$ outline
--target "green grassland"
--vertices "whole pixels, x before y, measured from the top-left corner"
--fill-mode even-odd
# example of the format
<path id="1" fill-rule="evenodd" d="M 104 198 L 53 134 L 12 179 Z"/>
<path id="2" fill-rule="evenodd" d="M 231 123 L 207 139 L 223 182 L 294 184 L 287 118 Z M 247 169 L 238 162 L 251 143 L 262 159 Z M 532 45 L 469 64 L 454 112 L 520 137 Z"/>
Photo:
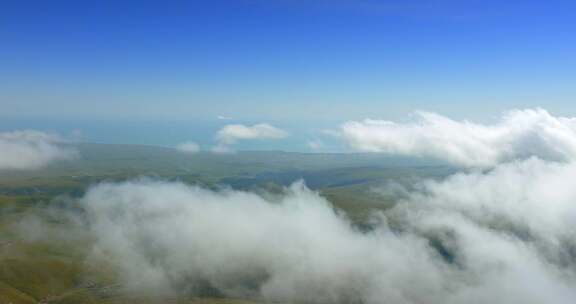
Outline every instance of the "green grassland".
<path id="1" fill-rule="evenodd" d="M 0 171 L 0 204 L 17 199 L 37 203 L 55 196 L 62 195 L 80 196 L 91 185 L 104 181 L 119 181 L 145 177 L 167 180 L 175 180 L 207 187 L 218 187 L 223 185 L 245 190 L 268 189 L 273 190 L 280 186 L 286 186 L 300 179 L 304 180 L 309 188 L 318 190 L 334 200 L 337 205 L 345 200 L 347 205 L 355 204 L 353 200 L 367 201 L 371 197 L 360 197 L 370 192 L 366 190 L 383 184 L 391 180 L 398 181 L 424 176 L 433 178 L 445 176 L 455 170 L 451 167 L 425 160 L 383 156 L 379 154 L 348 154 L 294 153 L 275 151 L 251 151 L 228 154 L 201 153 L 191 154 L 182 153 L 172 148 L 151 146 L 92 144 L 79 144 L 74 147 L 79 150 L 81 156 L 78 160 L 58 163 L 41 170 L 29 171 Z"/>
<path id="2" fill-rule="evenodd" d="M 44 169 L 32 171 L 0 171 L 0 304 L 17 303 L 181 303 L 242 304 L 251 302 L 238 299 L 200 298 L 155 300 L 129 297 L 119 292 L 120 288 L 114 280 L 114 270 L 101 265 L 87 265 L 85 259 L 91 238 L 80 233 L 73 238 L 60 239 L 47 236 L 63 229 L 73 229 L 73 225 L 63 218 L 52 218 L 44 212 L 47 208 L 70 208 L 74 201 L 64 197 L 79 197 L 92 185 L 104 181 L 119 181 L 145 177 L 166 180 L 174 180 L 206 187 L 226 187 L 255 191 L 281 191 L 282 187 L 302 179 L 309 187 L 318 191 L 338 208 L 344 211 L 355 221 L 361 222 L 373 209 L 384 209 L 394 204 L 393 199 L 385 198 L 370 190 L 391 181 L 406 182 L 415 177 L 440 178 L 455 171 L 451 167 L 427 161 L 385 157 L 377 154 L 312 154 L 277 152 L 241 152 L 223 155 L 208 153 L 184 154 L 170 148 L 146 146 L 125 145 L 79 144 L 77 148 L 82 156 L 76 160 L 54 164 Z M 46 217 L 51 226 L 43 234 L 24 238 L 21 233 L 15 233 L 22 219 L 30 216 Z"/>

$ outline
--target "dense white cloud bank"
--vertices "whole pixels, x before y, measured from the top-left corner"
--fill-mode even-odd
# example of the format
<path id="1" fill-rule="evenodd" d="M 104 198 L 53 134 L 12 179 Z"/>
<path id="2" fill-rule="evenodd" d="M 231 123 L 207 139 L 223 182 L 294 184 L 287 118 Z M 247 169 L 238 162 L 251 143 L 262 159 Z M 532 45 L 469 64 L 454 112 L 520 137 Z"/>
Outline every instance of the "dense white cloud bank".
<path id="1" fill-rule="evenodd" d="M 301 184 L 293 185 L 285 194 L 269 201 L 255 194 L 229 190 L 215 191 L 173 183 L 142 181 L 100 185 L 90 190 L 83 199 L 96 241 L 93 258 L 101 258 L 117 266 L 126 287 L 131 291 L 173 294 L 201 294 L 207 290 L 228 296 L 258 298 L 268 301 L 322 303 L 571 303 L 576 296 L 576 231 L 576 188 L 569 183 L 576 178 L 576 164 L 550 163 L 535 159 L 501 166 L 487 173 L 457 174 L 443 181 L 424 181 L 385 214 L 375 212 L 372 231 L 360 231 L 324 199 Z"/>
<path id="2" fill-rule="evenodd" d="M 25 169 L 38 169 L 54 161 L 71 159 L 77 156 L 76 151 L 61 146 L 63 141 L 59 136 L 38 131 L 32 130 L 19 130 L 21 131 L 4 132 L 0 132 L 0 169 L 24 170 Z"/>
<path id="3" fill-rule="evenodd" d="M 518 159 L 523 159 L 533 156 L 548 160 L 559 161 L 576 160 L 576 118 L 556 117 L 541 109 L 513 110 L 504 114 L 498 124 L 486 125 L 463 121 L 458 121 L 433 113 L 417 112 L 418 121 L 411 123 L 398 123 L 382 120 L 370 120 L 347 122 L 341 126 L 341 135 L 353 148 L 364 151 L 437 158 L 458 165 L 470 167 L 490 167 L 503 162 Z"/>

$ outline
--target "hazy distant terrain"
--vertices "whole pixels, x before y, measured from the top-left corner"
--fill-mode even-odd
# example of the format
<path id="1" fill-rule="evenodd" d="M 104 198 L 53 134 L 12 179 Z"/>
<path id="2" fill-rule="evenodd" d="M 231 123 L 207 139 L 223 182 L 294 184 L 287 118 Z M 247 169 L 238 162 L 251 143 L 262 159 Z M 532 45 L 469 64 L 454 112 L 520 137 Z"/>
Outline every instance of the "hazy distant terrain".
<path id="1" fill-rule="evenodd" d="M 416 177 L 442 177 L 456 171 L 451 167 L 434 161 L 403 157 L 393 157 L 369 153 L 347 154 L 295 153 L 276 151 L 250 151 L 221 154 L 206 152 L 191 154 L 183 153 L 171 148 L 152 146 L 102 144 L 79 144 L 74 146 L 80 153 L 81 157 L 77 160 L 55 163 L 46 168 L 32 171 L 0 171 L 0 194 L 14 199 L 35 198 L 42 199 L 65 194 L 75 196 L 79 196 L 92 184 L 104 181 L 119 181 L 143 177 L 166 180 L 177 181 L 209 187 L 229 186 L 235 189 L 250 190 L 265 189 L 272 190 L 279 186 L 287 186 L 301 178 L 309 188 L 320 190 L 335 201 L 355 208 L 349 199 L 366 201 L 370 194 L 367 190 L 372 186 L 380 186 L 388 181 L 400 181 Z"/>

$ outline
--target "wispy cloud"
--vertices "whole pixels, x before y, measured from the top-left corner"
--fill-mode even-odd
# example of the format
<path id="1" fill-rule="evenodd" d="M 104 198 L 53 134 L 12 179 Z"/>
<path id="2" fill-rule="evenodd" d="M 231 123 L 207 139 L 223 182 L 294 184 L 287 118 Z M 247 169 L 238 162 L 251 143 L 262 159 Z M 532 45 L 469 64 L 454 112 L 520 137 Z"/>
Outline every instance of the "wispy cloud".
<path id="1" fill-rule="evenodd" d="M 201 151 L 200 147 L 197 143 L 193 142 L 185 142 L 178 144 L 176 147 L 176 149 L 184 153 L 197 153 Z"/>
<path id="2" fill-rule="evenodd" d="M 309 149 L 313 150 L 311 151 L 316 151 L 320 150 L 324 148 L 324 143 L 320 140 L 314 139 L 316 140 L 310 140 L 306 143 Z"/>
<path id="3" fill-rule="evenodd" d="M 78 156 L 77 152 L 74 149 L 61 146 L 64 141 L 60 136 L 39 131 L 31 130 L 18 130 L 20 131 L 4 132 L 0 133 L 0 169 L 12 169 L 16 170 L 37 169 L 45 166 L 50 163 L 55 161 L 72 159 Z"/>

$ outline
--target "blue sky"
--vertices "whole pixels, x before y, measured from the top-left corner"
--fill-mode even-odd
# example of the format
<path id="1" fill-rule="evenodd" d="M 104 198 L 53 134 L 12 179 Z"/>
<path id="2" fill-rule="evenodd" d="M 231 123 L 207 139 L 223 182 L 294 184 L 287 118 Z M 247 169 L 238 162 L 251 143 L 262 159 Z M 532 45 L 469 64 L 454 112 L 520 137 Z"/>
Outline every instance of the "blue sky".
<path id="1" fill-rule="evenodd" d="M 351 119 L 376 118 L 399 119 L 416 110 L 435 111 L 455 118 L 488 119 L 507 109 L 543 107 L 558 115 L 576 115 L 576 59 L 576 3 L 572 1 L 519 1 L 431 0 L 425 1 L 323 0 L 99 1 L 5 1 L 0 4 L 0 129 L 23 128 L 28 124 L 60 131 L 82 129 L 89 140 L 169 144 L 159 126 L 186 126 L 173 141 L 181 140 L 189 133 L 203 136 L 227 122 L 215 120 L 217 115 L 230 116 L 237 122 L 268 122 L 307 133 Z M 122 137 L 110 130 L 95 131 L 94 125 L 135 126 L 136 133 Z"/>

